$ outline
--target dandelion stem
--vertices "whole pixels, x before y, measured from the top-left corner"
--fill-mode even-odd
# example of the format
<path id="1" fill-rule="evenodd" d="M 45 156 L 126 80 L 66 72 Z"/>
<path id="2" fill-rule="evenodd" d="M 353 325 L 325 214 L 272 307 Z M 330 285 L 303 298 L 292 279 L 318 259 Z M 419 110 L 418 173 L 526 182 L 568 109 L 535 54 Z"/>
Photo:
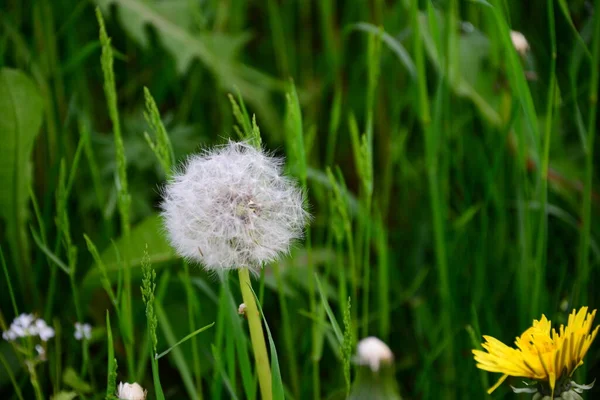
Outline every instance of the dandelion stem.
<path id="1" fill-rule="evenodd" d="M 255 358 L 257 372 L 262 400 L 272 400 L 272 388 L 271 373 L 264 335 L 260 317 L 255 299 L 251 289 L 251 283 L 247 267 L 238 269 L 240 286 L 244 302 L 246 305 L 246 314 L 248 321 L 252 346 Z"/>

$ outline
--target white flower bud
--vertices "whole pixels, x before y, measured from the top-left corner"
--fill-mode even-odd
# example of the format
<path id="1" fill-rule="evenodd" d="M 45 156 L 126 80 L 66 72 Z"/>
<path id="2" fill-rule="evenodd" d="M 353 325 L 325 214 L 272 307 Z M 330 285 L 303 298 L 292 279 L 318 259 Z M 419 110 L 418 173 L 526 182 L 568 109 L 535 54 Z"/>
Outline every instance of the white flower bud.
<path id="1" fill-rule="evenodd" d="M 377 372 L 379 369 L 381 364 L 390 364 L 393 360 L 393 354 L 388 346 L 381 340 L 375 337 L 367 337 L 359 342 L 357 348 L 357 363 L 361 365 L 366 365 L 370 367 L 372 371 Z"/>
<path id="2" fill-rule="evenodd" d="M 527 40 L 523 34 L 519 32 L 510 30 L 510 34 L 513 45 L 518 53 L 522 56 L 525 56 L 527 52 L 529 49 L 529 44 Z"/>
<path id="3" fill-rule="evenodd" d="M 263 263 L 274 261 L 282 253 L 288 252 L 291 242 L 301 236 L 309 215 L 304 209 L 304 195 L 294 181 L 282 175 L 282 160 L 271 156 L 245 143 L 230 142 L 226 145 L 210 150 L 201 155 L 192 156 L 183 167 L 166 186 L 162 205 L 165 227 L 171 243 L 181 256 L 201 263 L 208 270 L 236 269 L 245 267 L 256 269 Z"/>
<path id="4" fill-rule="evenodd" d="M 118 386 L 117 397 L 122 400 L 146 400 L 147 391 L 145 390 L 137 383 L 130 384 L 121 382 Z"/>

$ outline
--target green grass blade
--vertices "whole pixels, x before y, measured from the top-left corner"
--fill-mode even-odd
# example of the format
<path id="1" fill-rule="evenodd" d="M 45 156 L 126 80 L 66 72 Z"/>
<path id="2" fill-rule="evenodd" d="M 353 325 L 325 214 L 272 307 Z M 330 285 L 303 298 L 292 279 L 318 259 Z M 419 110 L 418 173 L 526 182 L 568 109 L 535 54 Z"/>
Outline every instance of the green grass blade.
<path id="1" fill-rule="evenodd" d="M 215 322 L 212 323 L 207 325 L 187 335 L 176 343 L 170 347 L 166 350 L 155 356 L 156 359 L 159 359 L 171 352 L 172 350 L 181 344 L 190 339 L 196 335 L 214 326 Z"/>
<path id="2" fill-rule="evenodd" d="M 271 366 L 272 382 L 273 400 L 285 400 L 284 389 L 280 371 L 278 357 L 276 348 L 267 322 L 265 317 L 260 303 L 258 298 L 250 284 L 249 286 L 254 296 L 266 330 L 268 338 L 271 356 Z"/>
<path id="3" fill-rule="evenodd" d="M 31 228 L 31 234 L 36 244 L 40 250 L 62 270 L 68 275 L 70 275 L 70 269 L 64 261 L 63 261 L 46 246 L 44 245 L 36 232 L 32 226 Z"/>
<path id="4" fill-rule="evenodd" d="M 13 288 L 8 269 L 2 248 L 0 245 L 0 259 L 2 266 L 5 278 L 6 285 L 8 286 L 9 293 L 15 317 L 19 315 L 17 304 L 14 294 Z"/>
<path id="5" fill-rule="evenodd" d="M 323 291 L 323 289 L 317 273 L 315 273 L 314 278 L 316 282 L 318 291 L 319 291 L 323 307 L 324 307 L 330 322 L 332 328 L 338 341 L 338 345 L 342 347 L 344 340 L 344 336 L 333 313 L 326 297 Z"/>
<path id="6" fill-rule="evenodd" d="M 156 312 L 160 326 L 167 341 L 173 348 L 171 356 L 175 365 L 181 376 L 185 388 L 190 399 L 198 400 L 198 395 L 196 394 L 194 381 L 192 372 L 187 364 L 182 352 L 181 349 L 176 347 L 176 338 L 170 323 L 165 312 L 160 303 L 156 302 L 155 306 Z"/>
<path id="7" fill-rule="evenodd" d="M 114 349 L 112 332 L 109 313 L 107 309 L 106 316 L 106 320 L 107 342 L 108 352 L 107 375 L 106 400 L 111 400 L 115 399 L 116 388 L 117 370 L 117 361 L 114 355 Z"/>

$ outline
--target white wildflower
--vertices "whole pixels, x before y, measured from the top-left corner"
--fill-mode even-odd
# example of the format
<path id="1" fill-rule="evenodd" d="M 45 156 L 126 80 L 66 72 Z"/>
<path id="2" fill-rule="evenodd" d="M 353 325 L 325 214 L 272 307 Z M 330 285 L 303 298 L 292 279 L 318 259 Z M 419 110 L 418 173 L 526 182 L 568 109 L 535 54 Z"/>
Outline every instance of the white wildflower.
<path id="1" fill-rule="evenodd" d="M 38 354 L 38 359 L 41 361 L 46 361 L 46 351 L 44 347 L 42 345 L 38 344 L 36 346 L 35 344 L 35 349 Z"/>
<path id="2" fill-rule="evenodd" d="M 43 341 L 47 341 L 55 335 L 54 329 L 48 326 L 46 322 L 41 318 L 37 318 L 31 314 L 22 314 L 15 318 L 7 331 L 3 332 L 2 336 L 4 340 L 11 341 L 21 338 L 32 336 L 38 336 Z"/>
<path id="3" fill-rule="evenodd" d="M 3 332 L 2 334 L 2 338 L 7 341 L 12 341 L 16 340 L 18 336 L 17 336 L 15 332 L 9 329 L 9 330 Z"/>
<path id="4" fill-rule="evenodd" d="M 375 337 L 367 337 L 359 342 L 357 348 L 357 363 L 361 365 L 366 365 L 370 367 L 372 371 L 377 372 L 379 369 L 381 364 L 390 364 L 393 360 L 393 354 L 388 346 L 381 340 Z"/>
<path id="5" fill-rule="evenodd" d="M 179 254 L 185 258 L 198 261 L 208 270 L 236 269 L 245 267 L 254 269 L 277 258 L 279 254 L 287 252 L 292 241 L 301 237 L 309 215 L 304 209 L 304 195 L 294 181 L 282 175 L 282 159 L 270 156 L 246 143 L 230 142 L 226 145 L 210 150 L 201 155 L 192 156 L 164 190 L 163 215 L 169 239 Z"/>
<path id="6" fill-rule="evenodd" d="M 238 314 L 243 315 L 245 315 L 247 307 L 245 303 L 241 303 L 238 308 Z"/>
<path id="7" fill-rule="evenodd" d="M 55 332 L 53 328 L 49 327 L 43 319 L 37 319 L 35 322 L 37 333 L 37 334 L 40 338 L 43 341 L 47 341 L 55 335 Z"/>
<path id="8" fill-rule="evenodd" d="M 522 56 L 524 57 L 529 49 L 529 44 L 527 40 L 524 35 L 520 32 L 511 30 L 510 35 L 513 45 L 518 53 Z"/>
<path id="9" fill-rule="evenodd" d="M 74 336 L 76 340 L 80 340 L 84 339 L 89 340 L 91 337 L 91 325 L 87 323 L 83 323 L 76 322 L 75 325 L 75 329 Z"/>
<path id="10" fill-rule="evenodd" d="M 137 383 L 130 384 L 121 382 L 118 386 L 117 397 L 122 400 L 146 400 L 147 391 L 145 390 Z"/>

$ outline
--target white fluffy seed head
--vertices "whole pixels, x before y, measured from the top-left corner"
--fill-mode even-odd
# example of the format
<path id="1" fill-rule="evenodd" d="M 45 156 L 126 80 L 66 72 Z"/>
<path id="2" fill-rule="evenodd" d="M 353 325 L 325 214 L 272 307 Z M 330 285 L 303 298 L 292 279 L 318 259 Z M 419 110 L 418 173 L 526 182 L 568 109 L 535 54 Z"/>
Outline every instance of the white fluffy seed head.
<path id="1" fill-rule="evenodd" d="M 163 194 L 162 213 L 169 240 L 178 253 L 185 258 L 199 262 L 208 270 L 215 271 L 242 268 L 258 269 L 261 265 L 275 260 L 282 253 L 287 253 L 292 242 L 302 237 L 304 227 L 309 217 L 304 208 L 305 201 L 303 192 L 293 180 L 282 175 L 282 160 L 268 155 L 244 142 L 229 142 L 228 144 L 191 157 L 183 167 L 166 186 Z"/>
<path id="2" fill-rule="evenodd" d="M 377 372 L 382 364 L 391 364 L 393 360 L 393 354 L 388 346 L 381 340 L 375 337 L 367 337 L 359 342 L 357 346 L 357 363 L 360 365 L 366 365 L 370 367 L 372 371 Z"/>

